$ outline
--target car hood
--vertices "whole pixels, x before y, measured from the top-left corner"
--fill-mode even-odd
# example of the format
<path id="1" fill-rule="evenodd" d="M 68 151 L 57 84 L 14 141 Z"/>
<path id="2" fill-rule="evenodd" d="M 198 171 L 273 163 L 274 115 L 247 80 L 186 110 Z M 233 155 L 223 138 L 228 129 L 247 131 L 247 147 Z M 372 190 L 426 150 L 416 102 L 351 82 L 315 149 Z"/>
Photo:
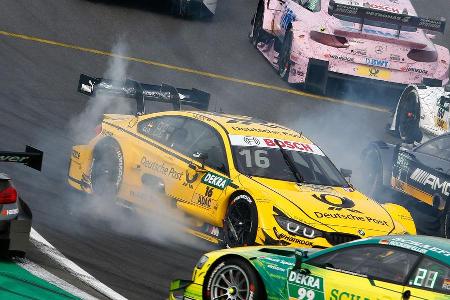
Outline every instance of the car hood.
<path id="1" fill-rule="evenodd" d="M 339 232 L 355 232 L 354 228 L 369 231 L 377 232 L 380 234 L 387 234 L 391 232 L 395 226 L 392 218 L 382 205 L 352 188 L 321 186 L 317 185 L 305 184 L 300 185 L 293 182 L 289 182 L 263 178 L 254 178 L 252 179 L 273 191 L 289 202 L 296 206 L 302 213 L 298 211 L 294 212 L 288 209 L 289 205 L 283 205 L 283 201 L 278 201 L 274 202 L 274 211 L 278 211 L 288 217 L 310 225 L 319 223 Z"/>

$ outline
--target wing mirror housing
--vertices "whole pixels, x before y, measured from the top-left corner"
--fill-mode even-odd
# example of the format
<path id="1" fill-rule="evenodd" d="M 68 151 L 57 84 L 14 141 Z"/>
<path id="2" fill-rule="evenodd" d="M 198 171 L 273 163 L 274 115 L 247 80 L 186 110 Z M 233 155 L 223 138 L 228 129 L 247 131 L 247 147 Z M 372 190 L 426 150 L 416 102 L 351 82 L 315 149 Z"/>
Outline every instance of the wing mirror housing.
<path id="1" fill-rule="evenodd" d="M 295 271 L 299 271 L 303 274 L 308 274 L 311 272 L 307 269 L 303 269 L 302 266 L 303 260 L 308 257 L 307 252 L 308 251 L 297 249 L 295 251 L 295 264 L 292 270 Z"/>
<path id="2" fill-rule="evenodd" d="M 200 169 L 194 166 L 194 168 L 192 168 L 199 172 L 203 170 L 205 170 L 206 171 L 204 166 L 207 159 L 208 159 L 208 155 L 209 154 L 197 151 L 192 154 L 192 157 L 199 161 L 201 163 L 201 167 Z"/>
<path id="3" fill-rule="evenodd" d="M 352 174 L 352 170 L 348 169 L 340 168 L 340 171 L 344 178 L 348 179 L 348 180 L 350 179 Z"/>
<path id="4" fill-rule="evenodd" d="M 444 86 L 444 91 L 446 92 L 450 92 L 450 84 L 448 84 Z"/>

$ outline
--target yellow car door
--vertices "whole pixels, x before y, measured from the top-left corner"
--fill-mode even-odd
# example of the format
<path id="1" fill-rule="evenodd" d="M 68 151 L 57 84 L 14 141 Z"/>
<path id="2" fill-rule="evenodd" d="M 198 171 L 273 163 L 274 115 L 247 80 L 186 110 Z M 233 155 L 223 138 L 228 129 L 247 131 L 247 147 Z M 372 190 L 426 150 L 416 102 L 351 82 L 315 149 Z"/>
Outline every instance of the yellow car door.
<path id="1" fill-rule="evenodd" d="M 139 158 L 139 167 L 141 179 L 143 186 L 142 194 L 146 192 L 146 188 L 150 187 L 150 191 L 156 188 L 163 188 L 168 197 L 174 198 L 180 201 L 190 201 L 193 192 L 187 186 L 183 184 L 186 180 L 186 174 L 190 161 L 188 158 L 178 152 L 176 148 L 178 143 L 182 143 L 184 134 L 183 125 L 187 119 L 182 117 L 169 115 L 145 119 L 139 122 L 138 127 L 138 132 L 146 138 L 150 142 L 139 142 L 140 147 L 136 147 L 141 154 Z"/>
<path id="2" fill-rule="evenodd" d="M 171 147 L 187 158 L 189 162 L 184 171 L 183 185 L 185 193 L 182 197 L 187 199 L 189 196 L 189 201 L 180 202 L 178 206 L 193 215 L 215 225 L 217 217 L 216 213 L 219 207 L 219 204 L 226 194 L 227 188 L 231 182 L 228 173 L 228 166 L 226 153 L 224 144 L 220 135 L 214 128 L 207 124 L 197 120 L 187 118 L 183 126 L 183 135 L 182 142 L 174 138 Z"/>
<path id="3" fill-rule="evenodd" d="M 424 257 L 412 274 L 408 281 L 407 285 L 405 288 L 405 295 L 410 296 L 405 300 L 439 300 L 450 299 L 450 270 L 449 266 L 430 258 Z"/>
<path id="4" fill-rule="evenodd" d="M 399 300 L 404 299 L 404 287 L 403 285 L 415 264 L 421 258 L 419 254 L 405 250 L 382 245 L 372 245 L 374 244 L 346 248 L 327 253 L 306 262 L 312 265 L 316 268 L 311 268 L 311 274 L 319 274 L 324 280 L 324 287 L 325 299 L 330 300 L 367 300 L 371 299 L 386 300 Z"/>

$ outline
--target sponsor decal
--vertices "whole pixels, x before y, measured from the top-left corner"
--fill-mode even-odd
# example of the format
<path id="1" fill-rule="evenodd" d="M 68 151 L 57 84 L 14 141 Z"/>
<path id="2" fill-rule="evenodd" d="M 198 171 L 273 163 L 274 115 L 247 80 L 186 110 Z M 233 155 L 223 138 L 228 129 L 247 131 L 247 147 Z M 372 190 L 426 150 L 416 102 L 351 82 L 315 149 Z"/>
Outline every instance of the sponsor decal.
<path id="1" fill-rule="evenodd" d="M 384 51 L 385 50 L 383 46 L 376 46 L 375 48 L 375 52 L 378 54 L 382 54 Z"/>
<path id="2" fill-rule="evenodd" d="M 363 4 L 364 7 L 379 10 L 381 10 L 398 14 L 402 13 L 396 8 L 381 4 L 371 3 L 367 2 Z"/>
<path id="3" fill-rule="evenodd" d="M 325 300 L 323 282 L 323 278 L 317 276 L 301 274 L 300 272 L 296 271 L 290 271 L 287 282 L 289 299 L 321 300 Z"/>
<path id="4" fill-rule="evenodd" d="M 217 174 L 210 172 L 209 172 L 205 174 L 201 180 L 201 182 L 205 184 L 219 189 L 222 190 L 230 184 L 231 180 L 227 178 Z"/>
<path id="5" fill-rule="evenodd" d="M 386 221 L 366 216 L 360 216 L 353 214 L 336 213 L 332 213 L 314 212 L 314 213 L 318 219 L 323 219 L 321 218 L 330 219 L 341 219 L 359 221 L 372 223 L 384 226 L 388 226 L 390 225 Z"/>
<path id="6" fill-rule="evenodd" d="M 280 267 L 272 264 L 267 264 L 266 267 L 272 270 L 283 272 L 286 272 L 286 269 Z"/>
<path id="7" fill-rule="evenodd" d="M 364 236 L 365 236 L 365 231 L 361 229 L 359 229 L 358 232 L 359 235 Z"/>
<path id="8" fill-rule="evenodd" d="M 18 208 L 16 209 L 12 209 L 10 210 L 4 209 L 1 211 L 1 215 L 4 216 L 13 215 L 17 215 L 19 213 L 19 209 Z"/>
<path id="9" fill-rule="evenodd" d="M 193 183 L 198 179 L 199 173 L 196 172 L 193 176 L 190 176 L 189 172 L 187 169 L 185 172 L 185 183 L 184 181 L 183 186 L 187 186 L 191 189 L 193 189 Z"/>
<path id="10" fill-rule="evenodd" d="M 399 237 L 397 237 L 390 240 L 389 239 L 387 244 L 390 245 L 407 249 L 424 254 L 428 252 L 428 251 L 443 255 L 443 256 L 450 257 L 450 251 L 444 250 L 443 249 L 426 244 L 417 241 L 409 240 L 410 239 Z M 382 244 L 386 244 L 385 240 L 383 240 L 379 242 L 385 242 Z"/>
<path id="11" fill-rule="evenodd" d="M 383 60 L 372 58 L 366 58 L 365 60 L 367 65 L 378 67 L 388 68 L 389 65 L 389 61 L 385 60 Z"/>
<path id="12" fill-rule="evenodd" d="M 160 163 L 153 161 L 149 161 L 144 155 L 141 160 L 141 163 L 144 167 L 153 171 L 167 177 L 170 177 L 177 180 L 181 180 L 183 173 L 184 172 L 178 172 L 175 168 L 171 167 L 170 170 L 164 163 Z"/>
<path id="13" fill-rule="evenodd" d="M 395 61 L 400 61 L 401 59 L 400 55 L 395 54 L 391 54 L 390 56 L 390 60 Z"/>
<path id="14" fill-rule="evenodd" d="M 294 13 L 290 8 L 286 8 L 284 11 L 280 21 L 280 27 L 284 29 L 288 29 L 287 28 L 293 21 L 295 21 L 296 17 Z"/>
<path id="15" fill-rule="evenodd" d="M 271 138 L 257 137 L 252 137 L 236 135 L 229 135 L 230 139 L 232 145 L 237 146 L 249 146 L 269 148 L 279 148 L 277 144 L 275 143 L 275 139 Z M 304 152 L 310 153 L 323 156 L 323 152 L 321 151 L 319 147 L 313 144 L 292 141 L 282 140 L 278 140 L 280 145 L 283 149 Z"/>
<path id="16" fill-rule="evenodd" d="M 367 50 L 365 49 L 354 49 L 353 53 L 357 55 L 366 56 L 367 54 Z"/>
<path id="17" fill-rule="evenodd" d="M 313 245 L 313 243 L 309 241 L 300 239 L 283 233 L 278 233 L 277 229 L 275 227 L 273 228 L 276 238 L 282 241 L 283 241 L 300 245 L 304 245 L 308 247 L 312 247 Z"/>
<path id="18" fill-rule="evenodd" d="M 427 186 L 431 187 L 431 189 L 435 191 L 439 191 L 444 195 L 449 196 L 450 194 L 450 183 L 446 181 L 444 181 L 438 177 L 430 173 L 419 168 L 418 168 L 411 174 L 410 179 L 419 183 L 426 187 Z"/>
<path id="19" fill-rule="evenodd" d="M 27 156 L 18 156 L 4 155 L 0 155 L 0 161 L 5 162 L 23 162 L 29 159 L 31 157 Z"/>
<path id="20" fill-rule="evenodd" d="M 357 67 L 357 74 L 361 76 L 364 76 L 376 78 L 387 80 L 391 77 L 391 73 L 389 70 L 383 69 L 379 69 L 375 67 L 370 67 L 361 65 Z"/>
<path id="21" fill-rule="evenodd" d="M 204 207 L 210 208 L 213 194 L 214 188 L 207 186 L 206 189 L 205 194 L 203 195 L 198 194 L 197 204 Z"/>
<path id="22" fill-rule="evenodd" d="M 410 66 L 406 67 L 401 68 L 401 71 L 408 72 L 412 72 L 420 74 L 424 74 L 424 75 L 428 74 L 428 71 L 424 69 L 415 68 Z"/>
<path id="23" fill-rule="evenodd" d="M 72 150 L 72 156 L 77 159 L 81 158 L 80 157 L 80 153 L 78 151 L 74 150 Z"/>
<path id="24" fill-rule="evenodd" d="M 260 257 L 260 259 L 262 259 L 270 261 L 274 263 L 280 264 L 288 266 L 293 267 L 295 264 L 282 259 L 271 257 L 267 257 L 263 256 L 265 257 Z"/>
<path id="25" fill-rule="evenodd" d="M 354 62 L 354 58 L 350 57 L 343 56 L 331 54 L 329 55 L 327 55 L 331 58 L 342 61 L 349 62 L 353 63 Z"/>
<path id="26" fill-rule="evenodd" d="M 110 136 L 110 137 L 114 135 L 112 132 L 104 129 L 105 130 L 102 130 L 101 134 L 104 136 Z"/>
<path id="27" fill-rule="evenodd" d="M 330 300 L 354 300 L 370 300 L 370 298 L 356 294 L 350 293 L 345 291 L 341 291 L 338 289 L 332 289 L 331 291 Z"/>
<path id="28" fill-rule="evenodd" d="M 322 194 L 318 195 L 316 194 L 311 195 L 317 200 L 318 200 L 328 205 L 330 205 L 329 210 L 338 210 L 347 209 L 353 212 L 360 213 L 359 211 L 350 209 L 356 206 L 354 202 L 348 198 L 330 194 Z"/>
<path id="29" fill-rule="evenodd" d="M 445 278 L 443 282 L 442 288 L 446 290 L 450 290 L 450 279 L 446 278 Z"/>

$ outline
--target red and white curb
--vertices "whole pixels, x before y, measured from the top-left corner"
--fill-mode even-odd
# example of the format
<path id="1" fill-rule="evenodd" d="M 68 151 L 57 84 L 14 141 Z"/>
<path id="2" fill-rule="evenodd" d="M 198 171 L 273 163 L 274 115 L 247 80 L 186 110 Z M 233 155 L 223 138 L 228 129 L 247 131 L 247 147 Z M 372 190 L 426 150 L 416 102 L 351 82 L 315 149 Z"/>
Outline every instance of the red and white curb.
<path id="1" fill-rule="evenodd" d="M 121 295 L 99 281 L 76 264 L 67 258 L 36 231 L 32 228 L 31 230 L 30 239 L 33 245 L 46 255 L 51 258 L 54 262 L 72 275 L 92 288 L 110 299 L 115 300 L 122 300 L 127 299 Z M 88 295 L 87 294 L 88 298 L 82 297 L 79 298 L 86 299 L 95 299 L 94 297 Z M 66 291 L 70 292 L 69 290 Z"/>

